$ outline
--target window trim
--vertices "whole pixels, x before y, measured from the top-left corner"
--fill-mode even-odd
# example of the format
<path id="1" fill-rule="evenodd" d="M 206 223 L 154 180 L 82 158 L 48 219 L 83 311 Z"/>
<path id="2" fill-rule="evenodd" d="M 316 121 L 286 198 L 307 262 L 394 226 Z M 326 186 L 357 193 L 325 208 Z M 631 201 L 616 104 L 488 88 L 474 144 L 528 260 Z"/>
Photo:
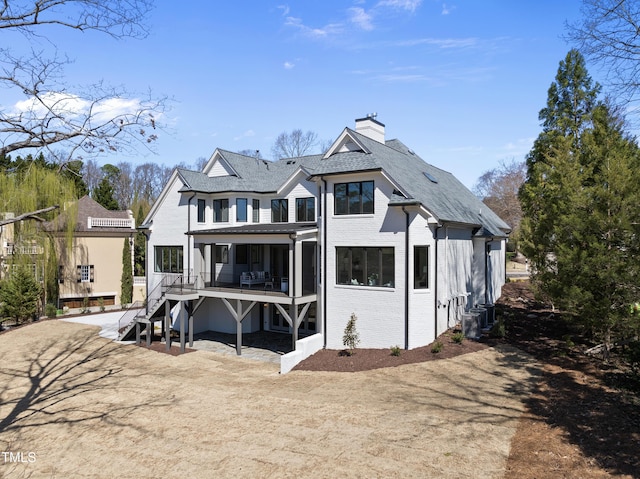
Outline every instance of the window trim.
<path id="1" fill-rule="evenodd" d="M 316 198 L 313 196 L 308 197 L 296 198 L 296 222 L 316 222 Z M 299 216 L 300 206 L 299 207 L 300 202 L 304 202 L 304 217 L 302 220 Z M 308 218 L 310 212 L 309 209 L 309 201 L 312 201 L 312 206 L 311 219 Z"/>
<path id="2" fill-rule="evenodd" d="M 335 183 L 333 188 L 334 206 L 334 215 L 338 216 L 357 215 L 373 215 L 375 212 L 375 182 L 372 180 L 368 180 L 364 181 Z M 354 185 L 358 185 L 359 192 L 357 196 L 359 199 L 358 204 L 359 206 L 357 212 L 351 211 L 351 205 L 349 191 Z M 365 202 L 363 200 L 363 186 L 366 184 L 371 184 L 371 211 L 364 211 Z M 344 212 L 342 212 L 342 207 L 339 208 L 339 203 L 341 203 L 344 202 Z M 338 189 L 343 189 L 340 187 L 344 187 L 344 193 L 338 193 Z"/>
<path id="3" fill-rule="evenodd" d="M 395 288 L 395 247 L 391 246 L 336 246 L 335 249 L 335 284 L 338 286 L 352 286 L 372 288 L 383 288 L 388 289 Z M 353 254 L 354 250 L 361 250 L 360 255 L 364 261 L 361 267 L 363 284 L 358 281 L 354 276 Z M 390 250 L 393 257 L 391 264 L 393 269 L 391 273 L 392 279 L 385 277 L 390 273 L 384 271 L 384 250 Z M 348 279 L 344 282 L 340 281 L 341 272 L 345 270 L 341 269 L 340 260 L 341 259 L 348 259 L 347 274 Z M 368 265 L 369 252 L 372 252 L 377 249 L 377 258 L 375 267 Z M 348 250 L 348 258 L 344 258 L 340 250 Z M 387 255 L 390 252 L 386 251 Z"/>
<path id="4" fill-rule="evenodd" d="M 94 283 L 94 265 L 87 265 L 81 264 L 83 265 L 77 265 L 77 283 Z"/>
<path id="5" fill-rule="evenodd" d="M 184 273 L 184 247 L 176 245 L 156 245 L 154 248 L 154 272 L 159 273 Z M 166 251 L 169 255 L 168 260 L 168 270 L 164 272 L 164 254 Z M 160 250 L 162 254 L 159 258 L 158 253 Z M 174 253 L 175 255 L 175 264 L 174 261 Z"/>
<path id="6" fill-rule="evenodd" d="M 213 223 L 225 223 L 229 222 L 229 198 L 223 198 L 221 199 L 213 199 Z M 222 218 L 217 218 L 219 214 Z"/>
<path id="7" fill-rule="evenodd" d="M 244 223 L 248 222 L 248 199 L 246 198 L 236 198 L 236 222 Z M 244 202 L 244 219 L 240 219 L 240 213 L 241 209 L 240 204 L 243 200 Z"/>
<path id="8" fill-rule="evenodd" d="M 205 223 L 206 221 L 206 200 L 204 199 L 199 198 L 198 200 L 197 198 L 197 222 L 200 223 Z"/>
<path id="9" fill-rule="evenodd" d="M 279 198 L 271 200 L 271 223 L 288 223 L 289 217 L 289 202 L 288 198 Z M 279 204 L 278 208 L 278 212 L 279 216 L 276 218 L 274 211 L 274 205 L 276 202 Z"/>
<path id="10" fill-rule="evenodd" d="M 429 245 L 414 245 L 413 252 L 413 290 L 426 290 L 430 289 L 429 255 Z M 419 272 L 415 269 L 421 266 L 417 262 L 419 249 L 424 251 L 424 256 L 425 262 L 422 267 L 423 269 L 422 274 L 418 274 Z M 422 277 L 424 273 L 425 279 L 425 285 L 419 287 L 417 279 Z"/>
<path id="11" fill-rule="evenodd" d="M 255 223 L 260 223 L 260 199 L 254 199 L 256 198 L 252 199 L 252 222 Z"/>

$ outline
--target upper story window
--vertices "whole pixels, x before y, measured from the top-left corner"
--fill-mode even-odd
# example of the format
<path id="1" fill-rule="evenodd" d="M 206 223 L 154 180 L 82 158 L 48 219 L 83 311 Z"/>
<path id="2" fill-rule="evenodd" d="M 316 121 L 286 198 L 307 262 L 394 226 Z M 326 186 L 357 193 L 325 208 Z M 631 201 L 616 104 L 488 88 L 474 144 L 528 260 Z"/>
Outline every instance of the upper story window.
<path id="1" fill-rule="evenodd" d="M 296 222 L 308 222 L 315 221 L 315 197 L 311 197 L 307 198 L 296 198 Z"/>
<path id="2" fill-rule="evenodd" d="M 197 202 L 197 222 L 200 223 L 204 223 L 205 221 L 205 211 L 206 203 L 204 199 L 198 199 Z"/>
<path id="3" fill-rule="evenodd" d="M 229 199 L 213 199 L 213 222 L 229 222 Z"/>
<path id="4" fill-rule="evenodd" d="M 247 209 L 248 203 L 246 198 L 236 198 L 236 222 L 247 222 Z"/>
<path id="5" fill-rule="evenodd" d="M 272 223 L 281 222 L 288 222 L 288 199 L 276 199 L 271 201 L 271 219 Z"/>
<path id="6" fill-rule="evenodd" d="M 253 199 L 252 202 L 252 220 L 255 224 L 260 222 L 260 200 L 258 199 Z"/>
<path id="7" fill-rule="evenodd" d="M 183 246 L 155 246 L 155 261 L 154 268 L 155 272 L 176 273 L 183 273 Z"/>
<path id="8" fill-rule="evenodd" d="M 374 181 L 365 181 L 363 182 L 337 183 L 334 188 L 334 211 L 336 215 L 370 214 L 374 213 Z"/>

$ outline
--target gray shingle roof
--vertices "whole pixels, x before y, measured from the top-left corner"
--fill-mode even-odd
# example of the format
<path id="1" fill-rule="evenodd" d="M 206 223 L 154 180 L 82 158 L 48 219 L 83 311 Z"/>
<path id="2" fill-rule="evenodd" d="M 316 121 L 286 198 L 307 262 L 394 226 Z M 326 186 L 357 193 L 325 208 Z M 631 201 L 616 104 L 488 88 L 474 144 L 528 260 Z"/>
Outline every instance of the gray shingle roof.
<path id="1" fill-rule="evenodd" d="M 483 227 L 476 234 L 484 236 L 502 236 L 511 228 L 450 173 L 427 163 L 398 140 L 388 140 L 383 144 L 347 128 L 348 133 L 370 152 L 356 151 L 338 152 L 322 160 L 323 154 L 268 162 L 223 150 L 218 150 L 238 176 L 209 177 L 203 173 L 181 169 L 177 170 L 185 185 L 180 191 L 194 191 L 208 193 L 235 191 L 265 193 L 275 192 L 301 166 L 311 176 L 320 176 L 360 171 L 384 171 L 407 196 L 392 195 L 389 205 L 421 204 L 441 222 L 452 222 Z"/>

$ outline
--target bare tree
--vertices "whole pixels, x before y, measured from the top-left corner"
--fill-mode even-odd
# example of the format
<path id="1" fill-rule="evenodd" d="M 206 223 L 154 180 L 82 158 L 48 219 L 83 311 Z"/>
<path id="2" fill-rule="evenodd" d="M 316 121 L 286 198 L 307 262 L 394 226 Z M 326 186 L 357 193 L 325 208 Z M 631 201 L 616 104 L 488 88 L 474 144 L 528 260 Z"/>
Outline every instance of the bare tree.
<path id="1" fill-rule="evenodd" d="M 640 37 L 638 33 L 640 29 L 640 2 L 633 0 L 583 0 L 582 13 L 582 21 L 567 25 L 568 31 L 568 39 L 588 58 L 602 65 L 606 73 L 606 82 L 617 94 L 619 100 L 626 102 L 637 101 L 640 90 Z"/>
<path id="2" fill-rule="evenodd" d="M 272 148 L 272 153 L 274 160 L 282 158 L 290 158 L 303 156 L 311 153 L 314 148 L 318 146 L 318 141 L 317 134 L 311 131 L 304 132 L 300 129 L 293 129 L 290 133 L 284 132 L 277 137 Z"/>
<path id="3" fill-rule="evenodd" d="M 90 158 L 113 151 L 127 152 L 136 151 L 141 147 L 148 148 L 156 139 L 156 119 L 165 109 L 166 99 L 154 99 L 148 92 L 144 97 L 132 98 L 126 90 L 99 83 L 89 86 L 84 90 L 70 91 L 63 75 L 63 69 L 68 60 L 45 35 L 51 32 L 51 26 L 82 31 L 91 30 L 102 32 L 116 38 L 146 36 L 147 30 L 143 22 L 152 5 L 151 0 L 33 0 L 22 2 L 1 2 L 0 7 L 0 29 L 21 33 L 12 38 L 14 46 L 22 50 L 30 49 L 32 53 L 26 56 L 16 56 L 10 48 L 0 48 L 0 88 L 17 96 L 22 95 L 26 98 L 11 108 L 3 108 L 0 112 L 0 157 L 22 150 L 48 151 L 62 164 L 65 160 Z M 25 45 L 16 45 L 15 38 L 23 38 Z M 59 157 L 63 150 L 67 158 Z"/>
<path id="4" fill-rule="evenodd" d="M 522 210 L 518 194 L 520 189 L 526 178 L 526 163 L 513 160 L 508 163 L 504 161 L 500 162 L 498 167 L 483 173 L 474 186 L 473 190 L 476 196 L 480 197 L 485 204 L 506 222 L 510 225 L 513 231 L 517 232 L 522 219 Z"/>
<path id="5" fill-rule="evenodd" d="M 261 152 L 258 150 L 245 149 L 237 152 L 238 153 L 242 155 L 252 157 L 256 159 L 263 159 Z"/>

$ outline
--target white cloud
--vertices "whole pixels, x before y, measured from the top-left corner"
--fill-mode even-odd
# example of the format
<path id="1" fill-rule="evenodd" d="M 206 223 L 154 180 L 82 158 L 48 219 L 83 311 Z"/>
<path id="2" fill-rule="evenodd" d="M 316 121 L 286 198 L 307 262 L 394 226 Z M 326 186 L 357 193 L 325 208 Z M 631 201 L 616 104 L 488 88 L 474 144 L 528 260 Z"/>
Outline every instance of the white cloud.
<path id="1" fill-rule="evenodd" d="M 241 135 L 234 137 L 234 141 L 238 141 L 244 138 L 252 137 L 255 136 L 255 132 L 254 131 L 250 129 L 241 134 Z"/>
<path id="2" fill-rule="evenodd" d="M 350 21 L 361 29 L 366 31 L 370 31 L 374 29 L 373 23 L 372 22 L 373 18 L 371 14 L 367 13 L 363 8 L 357 7 L 353 7 L 348 10 L 350 17 Z"/>
<path id="3" fill-rule="evenodd" d="M 295 64 L 291 62 L 285 61 L 283 67 L 288 70 L 293 69 L 295 66 Z"/>
<path id="4" fill-rule="evenodd" d="M 450 5 L 448 5 L 444 3 L 442 5 L 442 9 L 441 14 L 444 15 L 448 15 L 457 7 Z"/>
<path id="5" fill-rule="evenodd" d="M 126 115 L 135 114 L 144 108 L 140 100 L 135 98 L 107 98 L 103 100 L 92 102 L 75 95 L 59 92 L 49 92 L 42 95 L 39 102 L 33 97 L 16 103 L 13 110 L 17 113 L 30 113 L 42 117 L 53 114 L 65 118 L 69 121 L 79 118 L 85 117 L 90 114 L 93 121 L 104 122 Z"/>
<path id="6" fill-rule="evenodd" d="M 282 10 L 282 15 L 285 16 L 289 15 L 290 11 L 290 9 L 288 5 L 280 5 L 276 7 L 281 10 Z"/>
<path id="7" fill-rule="evenodd" d="M 344 27 L 340 24 L 329 24 L 321 28 L 315 28 L 307 26 L 303 23 L 301 18 L 288 16 L 285 21 L 285 26 L 296 28 L 304 35 L 313 38 L 324 38 L 342 31 Z"/>
<path id="8" fill-rule="evenodd" d="M 465 48 L 474 47 L 479 44 L 479 39 L 472 37 L 462 38 L 457 39 L 449 38 L 445 39 L 433 38 L 423 38 L 396 42 L 396 46 L 403 46 L 432 45 L 442 49 Z"/>
<path id="9" fill-rule="evenodd" d="M 383 7 L 389 7 L 409 11 L 413 13 L 421 4 L 423 0 L 382 0 L 376 5 Z"/>

